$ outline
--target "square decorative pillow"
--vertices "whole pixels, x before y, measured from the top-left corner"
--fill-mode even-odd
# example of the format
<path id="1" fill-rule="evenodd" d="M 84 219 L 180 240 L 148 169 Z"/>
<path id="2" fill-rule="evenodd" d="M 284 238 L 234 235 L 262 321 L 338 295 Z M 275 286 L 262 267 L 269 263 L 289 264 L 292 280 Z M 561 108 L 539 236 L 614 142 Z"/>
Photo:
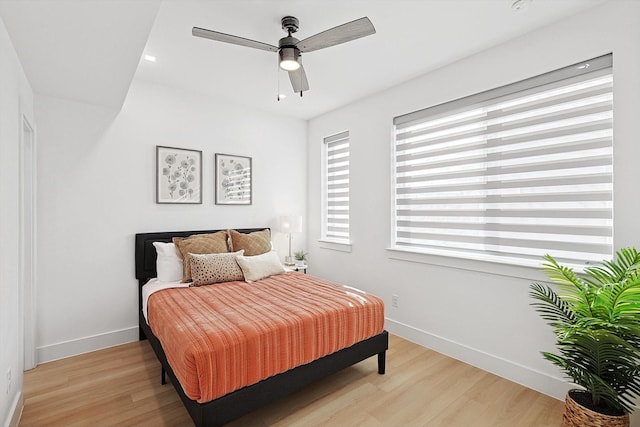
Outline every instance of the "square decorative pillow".
<path id="1" fill-rule="evenodd" d="M 245 281 L 251 282 L 274 275 L 280 274 L 285 272 L 284 268 L 280 261 L 278 254 L 274 250 L 269 252 L 255 256 L 238 256 L 236 260 L 243 272 Z"/>
<path id="2" fill-rule="evenodd" d="M 179 255 L 183 262 L 183 273 L 182 282 L 185 283 L 191 281 L 191 270 L 190 261 L 186 255 L 190 253 L 197 254 L 228 253 L 227 242 L 227 232 L 223 230 L 219 232 L 208 234 L 193 235 L 186 238 L 174 237 L 173 241 L 176 246 Z"/>
<path id="3" fill-rule="evenodd" d="M 183 262 L 179 257 L 174 243 L 153 242 L 157 254 L 156 263 L 157 278 L 161 281 L 166 282 L 180 281 L 183 276 Z"/>
<path id="4" fill-rule="evenodd" d="M 207 254 L 189 254 L 186 256 L 190 259 L 191 271 L 193 286 L 199 286 L 231 281 L 244 280 L 243 273 L 236 260 L 237 256 L 241 256 L 244 252 L 242 251 L 231 253 Z"/>
<path id="5" fill-rule="evenodd" d="M 231 250 L 234 251 L 245 250 L 245 256 L 251 256 L 260 255 L 271 251 L 271 237 L 269 228 L 264 230 L 248 233 L 241 233 L 235 230 L 228 230 L 231 244 Z"/>

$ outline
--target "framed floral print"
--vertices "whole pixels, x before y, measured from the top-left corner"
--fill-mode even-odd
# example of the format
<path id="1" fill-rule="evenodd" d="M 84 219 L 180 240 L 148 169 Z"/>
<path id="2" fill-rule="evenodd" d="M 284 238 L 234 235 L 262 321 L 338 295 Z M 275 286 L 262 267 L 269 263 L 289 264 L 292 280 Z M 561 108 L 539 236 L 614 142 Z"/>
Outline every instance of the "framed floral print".
<path id="1" fill-rule="evenodd" d="M 224 205 L 250 205 L 252 202 L 252 161 L 251 157 L 247 157 L 215 153 L 215 204 Z"/>
<path id="2" fill-rule="evenodd" d="M 198 204 L 202 204 L 202 151 L 171 147 L 160 146 L 156 146 L 157 187 L 156 203 Z"/>

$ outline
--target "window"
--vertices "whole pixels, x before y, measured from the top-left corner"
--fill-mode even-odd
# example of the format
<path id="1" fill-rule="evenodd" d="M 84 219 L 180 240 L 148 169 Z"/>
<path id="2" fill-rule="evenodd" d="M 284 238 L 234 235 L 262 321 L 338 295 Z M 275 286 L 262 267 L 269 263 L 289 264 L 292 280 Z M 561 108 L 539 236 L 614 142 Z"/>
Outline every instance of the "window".
<path id="1" fill-rule="evenodd" d="M 539 267 L 543 255 L 549 253 L 561 262 L 582 268 L 587 263 L 611 258 L 613 229 L 612 200 L 613 185 L 612 146 L 613 99 L 612 55 L 607 55 L 526 80 L 394 118 L 393 170 L 394 180 L 392 249 Z"/>
<path id="2" fill-rule="evenodd" d="M 324 138 L 323 157 L 323 193 L 322 240 L 338 243 L 350 244 L 349 223 L 349 161 L 350 151 L 349 132 L 345 131 L 335 135 Z"/>

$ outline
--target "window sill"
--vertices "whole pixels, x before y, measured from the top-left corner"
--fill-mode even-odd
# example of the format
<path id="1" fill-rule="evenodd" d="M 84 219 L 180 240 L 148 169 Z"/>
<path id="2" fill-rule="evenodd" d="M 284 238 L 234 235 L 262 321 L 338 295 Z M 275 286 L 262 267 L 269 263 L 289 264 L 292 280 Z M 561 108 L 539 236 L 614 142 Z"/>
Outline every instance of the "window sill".
<path id="1" fill-rule="evenodd" d="M 405 250 L 393 248 L 386 248 L 388 258 L 395 260 L 427 264 L 458 269 L 516 278 L 524 279 L 534 281 L 549 281 L 540 268 L 506 264 L 498 262 L 479 260 L 457 258 L 445 256 L 413 252 Z"/>
<path id="2" fill-rule="evenodd" d="M 346 243 L 320 239 L 318 240 L 320 248 L 327 249 L 337 251 L 350 253 L 352 250 L 352 243 Z"/>

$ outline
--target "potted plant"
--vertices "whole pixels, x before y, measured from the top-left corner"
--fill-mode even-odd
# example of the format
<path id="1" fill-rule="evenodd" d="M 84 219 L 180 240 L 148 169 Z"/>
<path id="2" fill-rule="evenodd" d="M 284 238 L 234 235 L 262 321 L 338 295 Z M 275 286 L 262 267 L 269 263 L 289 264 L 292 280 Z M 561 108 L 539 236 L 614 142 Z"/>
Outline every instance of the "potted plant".
<path id="1" fill-rule="evenodd" d="M 597 266 L 585 268 L 584 275 L 577 275 L 573 269 L 559 264 L 552 256 L 546 254 L 543 269 L 546 274 L 557 286 L 557 292 L 550 286 L 534 283 L 530 286 L 530 296 L 537 300 L 532 305 L 553 328 L 557 338 L 558 354 L 543 352 L 545 358 L 561 368 L 574 384 L 583 388 L 571 390 L 567 393 L 563 422 L 563 427 L 629 426 L 629 415 L 634 408 L 633 398 L 640 395 L 640 257 L 636 248 L 625 248 L 616 253 L 616 260 L 603 262 Z"/>
<path id="2" fill-rule="evenodd" d="M 296 265 L 299 267 L 304 266 L 306 263 L 308 253 L 303 252 L 305 251 L 300 250 L 295 252 L 294 255 L 296 261 Z"/>

